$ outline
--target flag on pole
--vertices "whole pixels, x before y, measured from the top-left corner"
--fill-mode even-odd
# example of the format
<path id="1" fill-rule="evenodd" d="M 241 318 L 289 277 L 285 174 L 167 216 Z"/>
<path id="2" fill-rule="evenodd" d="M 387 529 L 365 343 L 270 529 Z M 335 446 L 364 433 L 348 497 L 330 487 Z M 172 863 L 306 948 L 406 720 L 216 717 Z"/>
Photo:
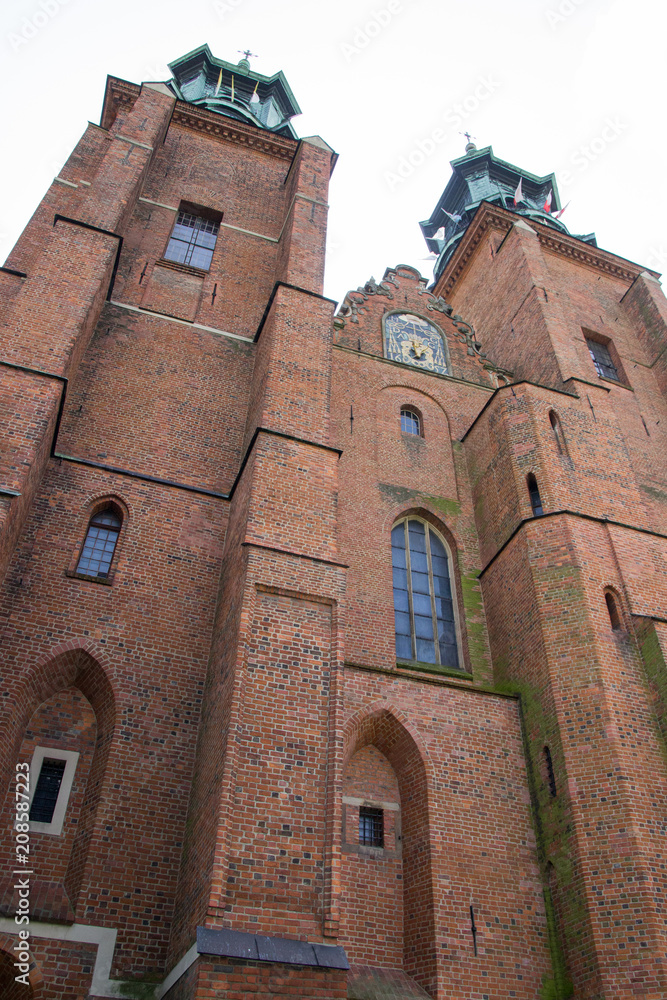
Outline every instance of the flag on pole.
<path id="1" fill-rule="evenodd" d="M 548 195 L 543 206 L 543 211 L 550 214 L 552 201 L 553 192 L 551 190 Z"/>
<path id="2" fill-rule="evenodd" d="M 234 76 L 232 73 L 231 82 L 231 100 L 234 101 Z"/>
<path id="3" fill-rule="evenodd" d="M 516 206 L 519 202 L 523 202 L 524 200 L 522 189 L 522 178 L 520 178 L 519 183 L 515 191 L 514 196 L 514 206 Z"/>
<path id="4" fill-rule="evenodd" d="M 259 102 L 259 98 L 257 93 L 258 83 L 260 81 L 256 81 L 255 86 L 255 87 L 251 96 L 250 101 L 252 103 L 257 103 Z"/>
<path id="5" fill-rule="evenodd" d="M 216 88 L 214 96 L 217 96 L 220 89 L 222 77 L 222 69 L 221 67 L 219 74 Z"/>
<path id="6" fill-rule="evenodd" d="M 559 211 L 555 214 L 554 218 L 558 219 L 559 218 L 560 218 L 570 203 L 568 200 L 568 203 Z"/>
<path id="7" fill-rule="evenodd" d="M 459 215 L 450 213 L 445 210 L 443 210 L 445 215 L 447 215 L 453 222 L 457 223 L 461 221 L 462 217 Z"/>
<path id="8" fill-rule="evenodd" d="M 433 234 L 432 239 L 443 240 L 445 239 L 445 231 L 444 227 L 441 227 Z"/>

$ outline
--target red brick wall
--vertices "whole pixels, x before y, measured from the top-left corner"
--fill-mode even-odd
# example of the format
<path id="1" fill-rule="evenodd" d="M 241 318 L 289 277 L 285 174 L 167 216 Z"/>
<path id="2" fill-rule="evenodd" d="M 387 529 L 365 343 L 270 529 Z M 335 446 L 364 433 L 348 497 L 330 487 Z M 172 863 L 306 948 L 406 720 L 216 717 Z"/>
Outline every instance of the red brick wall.
<path id="1" fill-rule="evenodd" d="M 201 958 L 193 972 L 187 973 L 187 982 L 179 981 L 165 996 L 166 1000 L 189 1000 L 194 996 L 211 1000 L 245 1000 L 258 996 L 283 997 L 293 1000 L 347 1000 L 347 980 L 345 971 L 285 965 L 223 958 L 216 960 Z"/>
<path id="2" fill-rule="evenodd" d="M 516 701 L 440 683 L 425 684 L 415 680 L 362 670 L 346 670 L 345 682 L 347 752 L 370 744 L 388 759 L 397 777 L 400 792 L 405 909 L 403 969 L 433 995 L 455 999 L 467 991 L 509 993 L 528 998 L 539 992 L 543 976 L 551 975 L 541 882 L 537 863 L 519 721 Z M 475 906 L 479 955 L 474 957 L 469 914 L 471 900 Z M 351 961 L 358 961 L 359 930 L 347 945 Z"/>
<path id="3" fill-rule="evenodd" d="M 5 723 L 20 741 L 31 713 L 54 692 L 76 684 L 92 703 L 98 717 L 106 711 L 100 695 L 94 699 L 87 685 L 107 684 L 116 706 L 105 722 L 106 741 L 94 785 L 100 801 L 86 816 L 71 860 L 68 890 L 79 919 L 120 927 L 115 967 L 122 973 L 162 970 L 178 875 L 220 563 L 219 545 L 225 517 L 219 501 L 67 464 L 53 464 L 17 552 L 3 599 L 5 665 L 8 676 Z M 85 534 L 90 499 L 118 492 L 129 511 L 112 587 L 64 576 Z M 93 650 L 94 658 L 70 667 L 52 657 L 74 639 Z M 150 934 L 143 953 L 136 952 L 137 935 Z M 11 753 L 7 773 L 13 773 L 15 757 Z M 35 616 L 34 607 L 45 609 L 42 617 Z"/>
<path id="4" fill-rule="evenodd" d="M 77 378 L 69 391 L 58 441 L 58 452 L 209 490 L 227 492 L 231 487 L 242 457 L 241 450 L 252 364 L 253 345 L 200 331 L 156 317 L 145 316 L 106 305 Z"/>

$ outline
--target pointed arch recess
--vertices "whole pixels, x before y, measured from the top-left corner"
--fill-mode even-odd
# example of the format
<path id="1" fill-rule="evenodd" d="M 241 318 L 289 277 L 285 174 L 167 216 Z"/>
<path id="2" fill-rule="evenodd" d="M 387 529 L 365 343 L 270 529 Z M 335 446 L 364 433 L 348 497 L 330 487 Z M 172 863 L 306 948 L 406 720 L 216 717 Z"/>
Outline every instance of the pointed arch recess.
<path id="1" fill-rule="evenodd" d="M 39 707 L 54 695 L 71 687 L 77 688 L 89 703 L 95 715 L 97 726 L 97 740 L 87 786 L 91 790 L 81 814 L 75 840 L 72 847 L 65 882 L 67 894 L 74 907 L 82 884 L 86 862 L 116 723 L 116 701 L 110 677 L 112 673 L 111 665 L 106 653 L 90 640 L 74 639 L 58 646 L 41 656 L 23 672 L 2 711 L 0 747 L 3 787 L 8 788 L 28 723 Z"/>
<path id="2" fill-rule="evenodd" d="M 404 905 L 404 970 L 432 995 L 436 995 L 437 977 L 433 884 L 432 879 L 430 819 L 430 792 L 433 776 L 430 760 L 418 734 L 403 712 L 396 706 L 384 701 L 373 703 L 358 711 L 347 721 L 343 731 L 343 771 L 356 752 L 368 745 L 374 746 L 387 758 L 397 777 L 400 792 L 403 839 Z"/>

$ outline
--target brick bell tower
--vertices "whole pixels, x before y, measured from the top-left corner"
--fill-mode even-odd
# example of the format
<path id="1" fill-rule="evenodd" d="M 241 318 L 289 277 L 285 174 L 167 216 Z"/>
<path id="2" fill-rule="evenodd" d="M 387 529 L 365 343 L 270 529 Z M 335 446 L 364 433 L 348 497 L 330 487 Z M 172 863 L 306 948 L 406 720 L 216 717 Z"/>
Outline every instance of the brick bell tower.
<path id="1" fill-rule="evenodd" d="M 667 306 L 655 274 L 597 248 L 593 235 L 572 237 L 554 212 L 561 207 L 553 177 L 536 178 L 470 145 L 464 157 L 452 163 L 453 175 L 430 220 L 421 224 L 430 247 L 438 253 L 434 293 L 442 295 L 482 333 L 486 355 L 514 371 L 512 384 L 499 390 L 462 437 L 470 471 L 483 569 L 480 573 L 496 683 L 521 695 L 529 769 L 536 780 L 536 829 L 543 873 L 549 887 L 567 971 L 576 997 L 660 997 L 667 991 L 665 894 L 665 656 L 667 652 L 667 431 L 665 421 Z M 443 226 L 442 239 L 432 240 L 436 226 Z M 513 202 L 520 178 L 522 199 Z"/>
<path id="2" fill-rule="evenodd" d="M 469 145 L 423 232 L 438 257 L 434 286 L 403 264 L 347 293 L 340 309 L 322 295 L 328 182 L 337 156 L 320 137 L 297 138 L 291 120 L 300 110 L 285 79 L 215 58 L 204 45 L 171 64 L 171 80 L 140 85 L 109 77 L 100 127 L 90 124 L 0 271 L 0 395 L 1 721 L 3 882 L 0 886 L 0 994 L 12 1000 L 141 996 L 151 1000 L 240 1000 L 278 996 L 302 1000 L 627 999 L 665 996 L 664 886 L 667 597 L 665 593 L 667 308 L 655 274 L 597 248 L 593 235 L 572 236 L 554 212 L 560 207 L 553 177 L 536 177 Z"/>

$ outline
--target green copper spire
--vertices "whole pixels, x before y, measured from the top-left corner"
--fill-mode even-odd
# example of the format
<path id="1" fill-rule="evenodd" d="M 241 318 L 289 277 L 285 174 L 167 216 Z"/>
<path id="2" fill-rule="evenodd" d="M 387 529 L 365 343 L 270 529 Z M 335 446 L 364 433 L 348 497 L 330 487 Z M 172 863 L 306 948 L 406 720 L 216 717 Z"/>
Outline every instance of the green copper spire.
<path id="1" fill-rule="evenodd" d="M 168 64 L 174 78 L 167 84 L 178 98 L 211 111 L 246 122 L 275 133 L 296 138 L 296 133 L 289 119 L 300 113 L 300 109 L 282 72 L 266 77 L 252 70 L 248 57 L 253 54 L 246 50 L 237 65 L 213 57 L 208 46 L 204 45 Z"/>
<path id="2" fill-rule="evenodd" d="M 517 214 L 549 226 L 562 233 L 568 234 L 568 229 L 556 215 L 562 207 L 554 173 L 540 177 L 497 158 L 489 146 L 478 151 L 468 134 L 465 155 L 451 162 L 452 175 L 429 219 L 419 222 L 430 251 L 438 254 L 433 281 L 437 281 L 482 202 L 492 203 Z M 585 243 L 596 245 L 595 234 L 576 236 Z"/>

